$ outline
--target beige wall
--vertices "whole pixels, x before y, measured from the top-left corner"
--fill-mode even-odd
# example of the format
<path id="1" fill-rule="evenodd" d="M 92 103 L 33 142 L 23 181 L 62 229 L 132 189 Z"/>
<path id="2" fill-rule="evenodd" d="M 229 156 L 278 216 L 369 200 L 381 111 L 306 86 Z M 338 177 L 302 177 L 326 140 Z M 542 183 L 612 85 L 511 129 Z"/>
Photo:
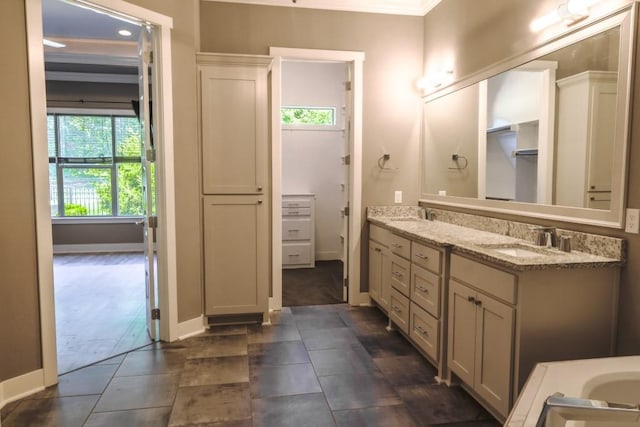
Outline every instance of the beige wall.
<path id="1" fill-rule="evenodd" d="M 448 0 L 441 3 L 424 18 L 424 58 L 426 71 L 448 56 L 454 58 L 456 79 L 462 78 L 496 62 L 524 52 L 537 44 L 536 36 L 529 31 L 529 22 L 535 17 L 557 6 L 557 2 L 548 0 L 533 1 L 529 0 L 484 0 L 480 2 L 471 2 L 467 0 Z M 626 267 L 622 270 L 619 323 L 618 330 L 618 353 L 623 354 L 636 354 L 640 352 L 640 270 L 640 236 L 626 233 L 620 230 L 538 220 L 492 213 L 494 217 L 520 220 L 533 223 L 548 223 L 565 228 L 625 238 L 628 244 L 628 259 Z M 633 113 L 627 198 L 629 207 L 640 208 L 640 145 L 635 143 L 640 133 L 640 77 L 636 72 L 635 91 L 632 104 Z M 477 211 L 479 215 L 487 214 Z"/>
<path id="2" fill-rule="evenodd" d="M 3 49 L 2 59 L 0 63 L 0 91 L 4 100 L 0 105 L 0 141 L 3 151 L 0 160 L 0 342 L 3 349 L 0 353 L 0 382 L 37 369 L 41 367 L 38 294 L 36 271 L 36 248 L 32 156 L 30 131 L 28 78 L 24 0 L 5 0 L 0 3 L 0 13 L 3 23 L 0 27 L 0 36 L 4 40 L 10 40 Z"/>
<path id="3" fill-rule="evenodd" d="M 393 190 L 404 190 L 404 204 L 416 204 L 418 197 L 417 161 L 420 127 L 420 95 L 414 86 L 422 72 L 422 18 L 414 17 L 315 10 L 311 9 L 257 6 L 201 1 L 201 50 L 209 52 L 267 54 L 270 46 L 297 48 L 361 51 L 365 52 L 364 73 L 363 185 L 363 205 L 393 204 Z M 379 172 L 376 160 L 385 153 L 391 153 L 391 165 L 400 169 L 393 172 Z"/>

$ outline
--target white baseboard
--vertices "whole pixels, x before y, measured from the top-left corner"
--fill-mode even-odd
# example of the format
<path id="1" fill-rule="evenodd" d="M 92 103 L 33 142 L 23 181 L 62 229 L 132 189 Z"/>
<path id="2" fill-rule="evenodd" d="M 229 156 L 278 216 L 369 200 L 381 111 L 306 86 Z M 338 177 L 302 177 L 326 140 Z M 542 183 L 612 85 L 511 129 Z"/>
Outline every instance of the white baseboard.
<path id="1" fill-rule="evenodd" d="M 179 340 L 182 340 L 198 334 L 203 333 L 206 329 L 204 322 L 204 316 L 199 316 L 199 317 L 185 321 L 185 322 L 178 323 L 177 335 Z"/>
<path id="2" fill-rule="evenodd" d="M 104 243 L 102 244 L 53 244 L 53 254 L 89 253 L 120 252 L 142 252 L 144 249 L 144 243 L 118 243 L 108 244 Z"/>
<path id="3" fill-rule="evenodd" d="M 316 261 L 323 261 L 340 260 L 341 258 L 341 254 L 335 251 L 319 251 L 315 253 L 315 257 Z"/>
<path id="4" fill-rule="evenodd" d="M 40 391 L 44 390 L 44 371 L 41 369 L 16 377 L 0 382 L 0 409 L 9 403 L 20 399 Z"/>

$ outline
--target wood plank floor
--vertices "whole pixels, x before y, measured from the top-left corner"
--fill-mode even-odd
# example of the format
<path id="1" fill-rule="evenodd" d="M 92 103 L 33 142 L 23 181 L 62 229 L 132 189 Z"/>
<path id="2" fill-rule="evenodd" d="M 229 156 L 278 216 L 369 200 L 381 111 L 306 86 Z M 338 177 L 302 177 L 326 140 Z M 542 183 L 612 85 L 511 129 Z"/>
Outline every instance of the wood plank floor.
<path id="1" fill-rule="evenodd" d="M 145 310 L 144 258 L 142 253 L 115 253 L 107 254 L 54 255 L 54 279 L 58 365 L 58 372 L 62 374 L 150 343 L 146 329 Z"/>

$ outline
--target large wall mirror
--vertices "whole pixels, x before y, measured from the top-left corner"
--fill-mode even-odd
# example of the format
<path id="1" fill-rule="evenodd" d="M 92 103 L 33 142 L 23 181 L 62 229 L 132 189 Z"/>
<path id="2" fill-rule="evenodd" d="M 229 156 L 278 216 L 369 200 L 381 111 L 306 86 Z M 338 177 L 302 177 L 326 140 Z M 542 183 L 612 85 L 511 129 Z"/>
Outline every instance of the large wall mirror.
<path id="1" fill-rule="evenodd" d="M 629 9 L 553 40 L 524 56 L 496 66 L 481 75 L 472 77 L 425 97 L 422 157 L 421 200 L 438 204 L 460 206 L 612 227 L 622 227 L 626 176 L 632 44 L 632 19 L 635 9 Z"/>

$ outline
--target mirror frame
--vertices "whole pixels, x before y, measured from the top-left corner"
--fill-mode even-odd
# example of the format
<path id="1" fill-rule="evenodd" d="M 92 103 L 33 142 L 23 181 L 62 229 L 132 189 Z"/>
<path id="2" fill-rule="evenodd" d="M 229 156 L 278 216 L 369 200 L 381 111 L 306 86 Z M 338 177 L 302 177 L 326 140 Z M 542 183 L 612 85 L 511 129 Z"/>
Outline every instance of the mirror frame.
<path id="1" fill-rule="evenodd" d="M 420 202 L 444 206 L 458 207 L 577 223 L 587 224 L 612 228 L 623 228 L 628 164 L 628 154 L 630 133 L 631 91 L 632 87 L 631 76 L 633 77 L 637 6 L 635 2 L 615 11 L 608 15 L 578 28 L 561 33 L 525 53 L 494 64 L 482 70 L 423 97 L 423 104 L 509 70 L 612 28 L 620 27 L 617 110 L 624 113 L 616 115 L 613 161 L 613 170 L 620 174 L 612 177 L 611 202 L 611 210 L 604 210 L 508 201 L 488 200 L 464 197 L 448 196 L 426 193 L 424 187 L 425 155 L 424 126 L 423 121 L 420 149 Z"/>

